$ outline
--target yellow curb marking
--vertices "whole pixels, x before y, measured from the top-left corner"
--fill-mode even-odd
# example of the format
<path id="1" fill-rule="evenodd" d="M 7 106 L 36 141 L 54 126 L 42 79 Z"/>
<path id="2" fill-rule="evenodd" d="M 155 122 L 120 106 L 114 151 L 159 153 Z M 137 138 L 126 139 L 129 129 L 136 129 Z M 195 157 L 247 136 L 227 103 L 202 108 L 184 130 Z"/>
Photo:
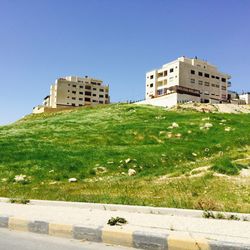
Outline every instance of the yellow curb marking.
<path id="1" fill-rule="evenodd" d="M 64 224 L 58 224 L 50 223 L 49 226 L 49 235 L 57 236 L 59 237 L 63 237 L 72 238 L 73 230 L 73 229 L 72 225 Z"/>
<path id="2" fill-rule="evenodd" d="M 171 235 L 169 236 L 168 237 L 168 249 L 171 250 L 210 250 L 210 248 L 208 242 L 204 239 L 197 239 L 187 236 L 183 236 Z"/>
<path id="3" fill-rule="evenodd" d="M 9 220 L 8 224 L 8 228 L 12 230 L 24 231 L 28 231 L 28 225 L 29 221 L 28 220 L 12 217 L 10 217 Z"/>
<path id="4" fill-rule="evenodd" d="M 133 246 L 133 240 L 132 231 L 120 228 L 108 227 L 106 227 L 102 229 L 102 239 L 104 243 L 108 243 L 110 244 L 126 246 L 131 247 Z"/>

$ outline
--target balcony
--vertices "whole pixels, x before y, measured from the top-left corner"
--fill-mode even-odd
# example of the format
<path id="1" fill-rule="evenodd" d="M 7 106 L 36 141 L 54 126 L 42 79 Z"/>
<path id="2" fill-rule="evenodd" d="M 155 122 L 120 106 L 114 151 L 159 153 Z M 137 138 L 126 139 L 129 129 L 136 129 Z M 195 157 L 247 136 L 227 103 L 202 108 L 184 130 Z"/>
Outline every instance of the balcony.
<path id="1" fill-rule="evenodd" d="M 190 95 L 197 96 L 199 97 L 200 95 L 200 91 L 196 89 L 193 89 L 181 86 L 172 86 L 174 87 L 170 87 L 169 90 L 174 92 L 182 94 L 186 94 Z"/>
<path id="2" fill-rule="evenodd" d="M 159 96 L 171 94 L 173 93 L 186 94 L 194 96 L 200 97 L 200 91 L 198 90 L 176 85 L 177 86 L 173 86 L 169 88 L 165 88 L 159 89 L 157 91 L 157 96 Z"/>

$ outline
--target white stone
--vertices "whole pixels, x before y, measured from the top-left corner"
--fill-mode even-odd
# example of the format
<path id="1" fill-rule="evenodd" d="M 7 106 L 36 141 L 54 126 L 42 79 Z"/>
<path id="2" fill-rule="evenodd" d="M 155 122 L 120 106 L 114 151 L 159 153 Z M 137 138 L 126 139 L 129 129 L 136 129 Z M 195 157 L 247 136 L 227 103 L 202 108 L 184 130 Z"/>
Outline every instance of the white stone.
<path id="1" fill-rule="evenodd" d="M 72 183 L 73 182 L 77 182 L 77 179 L 75 178 L 70 178 L 69 177 L 68 182 Z"/>
<path id="2" fill-rule="evenodd" d="M 209 128 L 213 127 L 213 124 L 211 123 L 205 123 L 205 125 L 203 126 L 205 129 L 209 129 Z"/>
<path id="3" fill-rule="evenodd" d="M 178 128 L 180 126 L 175 122 L 172 123 L 172 128 Z"/>
<path id="4" fill-rule="evenodd" d="M 127 165 L 130 161 L 131 163 L 131 159 L 129 158 L 125 160 L 125 162 Z"/>
<path id="5" fill-rule="evenodd" d="M 128 171 L 128 175 L 131 176 L 136 175 L 136 170 L 132 169 L 129 169 Z"/>
<path id="6" fill-rule="evenodd" d="M 19 175 L 16 175 L 14 178 L 15 181 L 17 182 L 21 182 L 26 180 L 26 175 L 21 175 L 23 174 Z"/>

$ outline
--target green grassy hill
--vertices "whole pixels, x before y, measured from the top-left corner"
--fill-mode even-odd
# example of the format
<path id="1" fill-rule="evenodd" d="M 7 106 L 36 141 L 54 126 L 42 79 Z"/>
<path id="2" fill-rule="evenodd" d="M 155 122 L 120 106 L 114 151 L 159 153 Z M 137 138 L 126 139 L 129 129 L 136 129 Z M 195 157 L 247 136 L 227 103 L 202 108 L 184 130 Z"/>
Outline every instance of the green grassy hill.
<path id="1" fill-rule="evenodd" d="M 30 115 L 12 125 L 0 127 L 0 196 L 96 202 L 102 202 L 205 209 L 218 209 L 229 211 L 250 212 L 250 179 L 239 174 L 242 169 L 246 172 L 250 162 L 250 114 L 227 114 L 203 113 L 188 111 L 167 111 L 162 108 L 120 104 L 73 110 L 48 114 Z M 26 175 L 23 181 L 14 181 L 16 175 Z M 136 175 L 128 176 L 128 169 L 135 169 Z M 78 183 L 69 183 L 68 179 L 73 177 L 78 179 Z"/>

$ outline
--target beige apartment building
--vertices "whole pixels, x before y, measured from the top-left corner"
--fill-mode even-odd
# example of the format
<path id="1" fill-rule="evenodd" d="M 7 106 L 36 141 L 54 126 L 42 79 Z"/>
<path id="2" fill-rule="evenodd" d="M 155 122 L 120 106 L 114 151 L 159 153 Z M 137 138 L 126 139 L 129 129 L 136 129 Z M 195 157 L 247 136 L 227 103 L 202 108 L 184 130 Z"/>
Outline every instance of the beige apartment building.
<path id="1" fill-rule="evenodd" d="M 231 78 L 230 75 L 220 72 L 217 67 L 205 61 L 195 58 L 180 57 L 176 60 L 161 66 L 163 67 L 146 73 L 146 100 L 140 103 L 151 104 L 161 106 L 170 107 L 175 105 L 178 103 L 193 102 L 214 103 L 227 102 L 228 98 L 228 88 L 230 85 L 229 79 Z"/>
<path id="2" fill-rule="evenodd" d="M 98 79 L 92 78 L 87 76 L 83 77 L 71 76 L 60 78 L 55 81 L 55 84 L 51 85 L 50 90 L 50 95 L 44 98 L 43 105 L 38 106 L 33 109 L 33 113 L 41 113 L 47 110 L 56 108 L 59 109 L 84 106 L 89 105 L 106 104 L 110 103 L 109 89 L 109 85 L 103 85 L 103 81 Z"/>

